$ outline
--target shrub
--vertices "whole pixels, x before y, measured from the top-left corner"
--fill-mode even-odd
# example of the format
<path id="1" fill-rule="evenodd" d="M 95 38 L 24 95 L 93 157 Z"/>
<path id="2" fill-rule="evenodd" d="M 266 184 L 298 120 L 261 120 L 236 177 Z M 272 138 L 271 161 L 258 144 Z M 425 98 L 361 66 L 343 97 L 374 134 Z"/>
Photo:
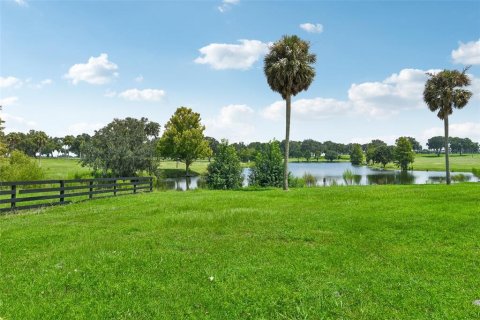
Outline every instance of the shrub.
<path id="1" fill-rule="evenodd" d="M 19 151 L 15 150 L 11 154 L 9 158 L 3 159 L 4 164 L 0 165 L 0 180 L 5 181 L 35 180 L 40 180 L 44 178 L 45 174 L 43 169 L 39 165 L 36 160 L 29 157 L 25 154 Z"/>
<path id="2" fill-rule="evenodd" d="M 325 153 L 325 159 L 331 162 L 338 159 L 339 158 L 339 154 L 336 151 L 332 150 L 327 150 Z"/>
<path id="3" fill-rule="evenodd" d="M 261 151 L 257 153 L 256 157 L 249 176 L 249 184 L 253 186 L 268 187 L 266 186 L 278 187 L 282 187 L 283 183 L 283 170 L 284 172 L 283 158 L 280 150 L 280 146 L 279 142 L 274 140 L 264 145 Z"/>
<path id="4" fill-rule="evenodd" d="M 239 158 L 234 147 L 228 144 L 228 140 L 222 140 L 220 144 L 217 147 L 217 152 L 213 162 L 209 164 L 207 169 L 206 184 L 210 189 L 236 189 L 242 187 L 243 180 L 242 169 Z"/>
<path id="5" fill-rule="evenodd" d="M 310 173 L 306 172 L 303 176 L 303 178 L 304 182 L 307 187 L 313 187 L 317 185 L 317 178 L 313 175 Z"/>

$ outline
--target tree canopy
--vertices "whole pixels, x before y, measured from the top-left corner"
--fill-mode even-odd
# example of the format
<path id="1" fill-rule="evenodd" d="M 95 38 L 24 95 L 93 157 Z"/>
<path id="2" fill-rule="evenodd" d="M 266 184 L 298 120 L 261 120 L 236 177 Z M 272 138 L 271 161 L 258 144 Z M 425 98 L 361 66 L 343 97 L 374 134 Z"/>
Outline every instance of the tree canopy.
<path id="1" fill-rule="evenodd" d="M 222 140 L 217 146 L 217 151 L 213 161 L 208 165 L 206 181 L 208 187 L 212 189 L 236 189 L 241 187 L 243 182 L 242 169 L 239 158 L 234 147 L 228 144 L 228 140 Z"/>

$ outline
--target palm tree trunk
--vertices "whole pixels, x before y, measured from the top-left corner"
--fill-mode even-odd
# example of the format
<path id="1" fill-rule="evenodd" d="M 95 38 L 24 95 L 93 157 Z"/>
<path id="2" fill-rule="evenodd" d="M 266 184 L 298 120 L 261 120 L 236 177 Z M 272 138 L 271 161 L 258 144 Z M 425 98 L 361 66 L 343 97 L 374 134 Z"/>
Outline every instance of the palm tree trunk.
<path id="1" fill-rule="evenodd" d="M 445 152 L 446 175 L 446 184 L 449 185 L 451 184 L 450 174 L 449 161 L 449 142 L 448 144 L 449 137 L 449 129 L 448 114 L 446 114 L 444 120 L 444 124 L 445 140 L 444 144 Z"/>
<path id="2" fill-rule="evenodd" d="M 283 190 L 288 191 L 288 168 L 289 148 L 290 128 L 291 106 L 291 97 L 289 94 L 286 98 L 286 130 L 285 145 L 284 166 L 284 173 Z"/>

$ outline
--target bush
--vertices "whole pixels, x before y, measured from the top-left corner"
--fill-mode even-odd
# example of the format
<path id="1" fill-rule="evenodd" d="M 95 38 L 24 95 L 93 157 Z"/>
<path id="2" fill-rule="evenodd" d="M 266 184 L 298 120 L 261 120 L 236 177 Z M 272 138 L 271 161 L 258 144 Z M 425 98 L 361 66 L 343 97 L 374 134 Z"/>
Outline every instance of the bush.
<path id="1" fill-rule="evenodd" d="M 15 150 L 11 153 L 10 157 L 2 160 L 4 163 L 0 167 L 0 181 L 10 181 L 33 180 L 42 180 L 45 176 L 44 170 L 40 167 L 36 160 L 29 157 L 23 153 Z"/>
<path id="2" fill-rule="evenodd" d="M 206 184 L 210 189 L 237 189 L 242 187 L 243 180 L 242 169 L 239 158 L 234 147 L 228 144 L 228 140 L 223 140 L 217 147 L 217 152 L 213 162 L 209 164 L 207 169 Z"/>
<path id="3" fill-rule="evenodd" d="M 331 162 L 338 159 L 339 158 L 339 154 L 336 151 L 332 150 L 327 150 L 325 153 L 325 159 Z"/>
<path id="4" fill-rule="evenodd" d="M 274 140 L 264 145 L 261 151 L 257 153 L 256 157 L 249 176 L 249 184 L 253 186 L 268 187 L 268 186 L 275 187 L 282 187 L 283 183 L 283 170 L 284 172 L 283 158 L 280 150 L 280 146 L 279 142 Z"/>

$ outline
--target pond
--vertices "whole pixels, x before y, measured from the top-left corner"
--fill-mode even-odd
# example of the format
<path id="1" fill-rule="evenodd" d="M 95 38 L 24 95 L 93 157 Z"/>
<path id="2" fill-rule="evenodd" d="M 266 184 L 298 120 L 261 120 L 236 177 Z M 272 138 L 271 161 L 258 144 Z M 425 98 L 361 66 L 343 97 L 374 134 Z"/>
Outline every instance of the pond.
<path id="1" fill-rule="evenodd" d="M 397 170 L 387 170 L 375 169 L 364 166 L 354 166 L 347 162 L 327 163 L 323 162 L 319 163 L 313 162 L 308 163 L 289 163 L 289 170 L 294 177 L 302 177 L 306 173 L 313 175 L 316 179 L 317 186 L 346 185 L 365 185 L 402 184 L 422 184 L 445 183 L 445 173 L 437 171 L 410 171 L 403 173 Z M 198 187 L 199 177 L 192 177 L 188 178 L 177 178 L 165 179 L 159 182 L 159 188 L 169 190 L 186 190 L 188 180 L 189 189 L 194 189 Z M 471 173 L 467 172 L 451 172 L 452 182 L 458 181 L 469 182 L 479 182 L 480 180 Z M 249 170 L 247 167 L 243 172 L 245 177 L 244 186 L 248 185 L 248 179 Z M 353 174 L 349 177 L 344 179 L 343 175 L 346 170 L 350 170 Z"/>

